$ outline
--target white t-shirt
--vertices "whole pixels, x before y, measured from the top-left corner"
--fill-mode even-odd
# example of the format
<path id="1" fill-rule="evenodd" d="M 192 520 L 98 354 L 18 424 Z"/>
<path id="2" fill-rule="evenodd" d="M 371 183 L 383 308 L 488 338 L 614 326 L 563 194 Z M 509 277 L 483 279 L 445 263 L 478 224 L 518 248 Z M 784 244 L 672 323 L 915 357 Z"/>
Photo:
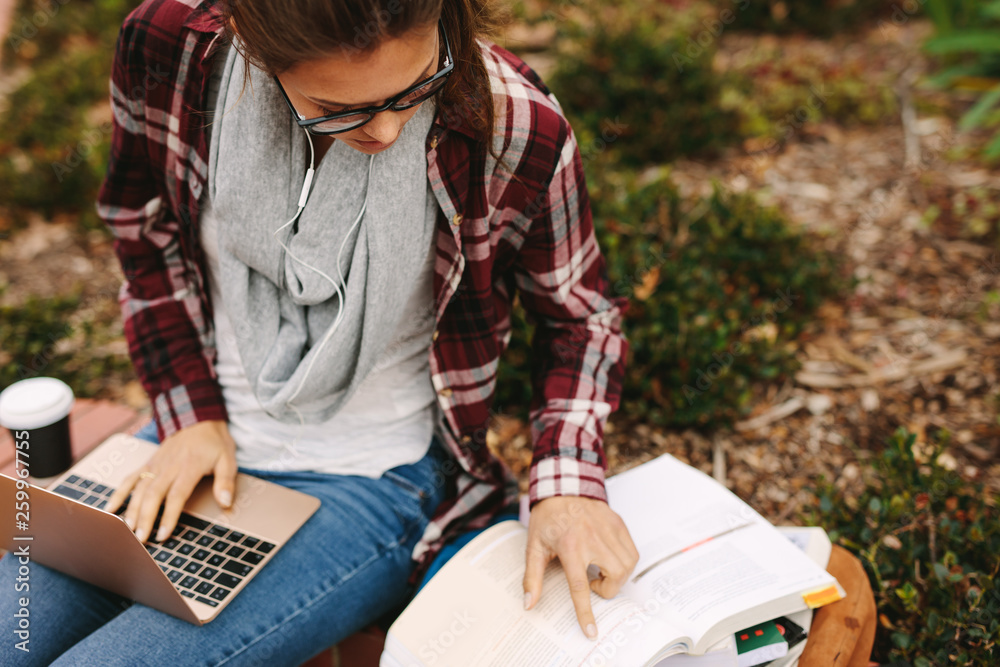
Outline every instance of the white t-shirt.
<path id="1" fill-rule="evenodd" d="M 217 351 L 216 369 L 229 417 L 229 430 L 236 444 L 236 463 L 242 467 L 275 471 L 286 470 L 311 470 L 327 473 L 377 477 L 390 468 L 418 461 L 426 454 L 432 435 L 441 416 L 430 375 L 429 353 L 435 321 L 433 311 L 433 270 L 435 254 L 433 247 L 427 249 L 425 264 L 383 362 L 375 367 L 352 397 L 332 419 L 320 424 L 290 425 L 276 420 L 263 410 L 252 391 L 239 355 L 234 331 L 228 317 L 217 278 L 219 267 L 216 220 L 206 195 L 200 218 L 200 237 L 206 256 L 213 309 Z"/>

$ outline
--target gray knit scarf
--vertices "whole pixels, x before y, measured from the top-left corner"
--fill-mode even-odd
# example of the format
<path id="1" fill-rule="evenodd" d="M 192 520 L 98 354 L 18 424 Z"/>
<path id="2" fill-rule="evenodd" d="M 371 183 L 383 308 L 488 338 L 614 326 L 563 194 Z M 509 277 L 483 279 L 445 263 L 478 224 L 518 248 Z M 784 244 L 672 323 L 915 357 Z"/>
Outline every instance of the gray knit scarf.
<path id="1" fill-rule="evenodd" d="M 343 306 L 329 280 L 288 255 L 272 234 L 295 214 L 310 151 L 303 131 L 294 122 L 272 79 L 252 65 L 248 85 L 243 89 L 245 59 L 231 46 L 222 73 L 210 146 L 208 192 L 218 222 L 219 280 L 224 303 L 237 335 L 239 353 L 253 391 L 266 412 L 284 423 L 319 423 L 332 417 L 384 355 L 433 241 L 437 207 L 427 179 L 425 140 L 434 116 L 434 101 L 425 102 L 405 126 L 393 147 L 375 156 L 368 182 L 369 157 L 336 140 L 318 165 L 309 200 L 296 226 L 287 226 L 278 236 L 294 255 L 339 283 L 336 261 L 339 249 L 367 197 L 366 213 L 346 242 L 339 264 L 345 280 Z M 343 319 L 327 340 L 328 332 L 342 306 Z"/>

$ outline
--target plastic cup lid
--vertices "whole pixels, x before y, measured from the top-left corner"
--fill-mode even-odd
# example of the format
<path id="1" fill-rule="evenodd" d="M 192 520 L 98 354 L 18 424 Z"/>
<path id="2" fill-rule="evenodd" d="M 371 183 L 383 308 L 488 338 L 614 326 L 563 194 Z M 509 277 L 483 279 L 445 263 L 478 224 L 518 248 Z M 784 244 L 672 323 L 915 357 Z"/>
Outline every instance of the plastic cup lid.
<path id="1" fill-rule="evenodd" d="M 74 403 L 73 392 L 67 384 L 55 378 L 40 377 L 20 381 L 10 385 L 0 393 L 0 425 L 12 429 L 33 429 L 49 425 L 58 421 L 68 415 Z"/>

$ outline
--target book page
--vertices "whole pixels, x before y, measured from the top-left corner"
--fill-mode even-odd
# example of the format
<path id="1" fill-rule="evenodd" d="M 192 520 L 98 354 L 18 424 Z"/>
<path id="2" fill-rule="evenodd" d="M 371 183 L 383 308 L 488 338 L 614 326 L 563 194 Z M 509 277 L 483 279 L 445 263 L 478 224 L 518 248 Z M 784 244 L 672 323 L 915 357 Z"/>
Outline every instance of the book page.
<path id="1" fill-rule="evenodd" d="M 637 581 L 633 579 L 625 590 L 628 595 L 654 597 L 663 601 L 665 613 L 685 627 L 696 642 L 716 625 L 770 600 L 790 598 L 783 603 L 786 607 L 772 615 L 785 615 L 808 607 L 801 596 L 802 592 L 828 586 L 836 582 L 831 575 L 811 561 L 786 540 L 787 550 L 776 546 L 765 526 L 754 526 L 705 543 L 655 567 Z M 733 620 L 733 632 L 747 624 L 737 620 Z"/>
<path id="2" fill-rule="evenodd" d="M 425 587 L 390 628 L 383 665 L 470 667 L 602 667 L 613 665 L 636 667 L 645 664 L 678 631 L 622 595 L 608 601 L 592 593 L 591 601 L 599 633 L 598 641 L 587 639 L 579 627 L 563 570 L 556 560 L 545 571 L 542 597 L 531 612 L 523 611 L 523 584 L 527 531 L 516 521 L 507 521 L 490 528 L 455 555 Z"/>
<path id="3" fill-rule="evenodd" d="M 656 663 L 655 667 L 737 667 L 739 658 L 734 635 L 728 635 L 719 642 L 711 647 L 703 655 L 693 655 L 686 653 L 676 654 L 663 659 Z"/>
<path id="4" fill-rule="evenodd" d="M 610 478 L 607 483 L 610 506 L 622 516 L 640 552 L 639 563 L 623 592 L 633 599 L 657 600 L 663 607 L 657 614 L 685 631 L 701 648 L 722 638 L 719 632 L 704 636 L 725 620 L 730 633 L 752 623 L 741 622 L 740 616 L 766 602 L 780 600 L 777 616 L 808 608 L 801 593 L 836 584 L 836 580 L 801 551 L 752 508 L 708 476 L 666 454 L 642 466 Z"/>
<path id="5" fill-rule="evenodd" d="M 640 574 L 662 559 L 681 553 L 715 537 L 756 524 L 771 525 L 737 496 L 708 476 L 668 455 L 664 455 L 643 465 L 607 479 L 606 484 L 609 506 L 622 517 L 640 554 L 635 573 Z"/>

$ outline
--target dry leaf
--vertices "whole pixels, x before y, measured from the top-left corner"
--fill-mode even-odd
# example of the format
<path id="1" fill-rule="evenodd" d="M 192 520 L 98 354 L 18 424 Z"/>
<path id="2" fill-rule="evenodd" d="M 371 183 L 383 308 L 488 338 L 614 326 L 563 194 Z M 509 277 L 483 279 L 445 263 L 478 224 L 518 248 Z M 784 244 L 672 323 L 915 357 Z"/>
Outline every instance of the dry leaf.
<path id="1" fill-rule="evenodd" d="M 882 543 L 887 547 L 894 550 L 898 550 L 902 548 L 902 544 L 899 538 L 894 535 L 887 535 L 882 538 Z"/>
<path id="2" fill-rule="evenodd" d="M 641 282 L 635 289 L 634 294 L 635 298 L 641 301 L 648 299 L 653 293 L 658 283 L 660 275 L 659 267 L 653 267 L 643 275 Z"/>

